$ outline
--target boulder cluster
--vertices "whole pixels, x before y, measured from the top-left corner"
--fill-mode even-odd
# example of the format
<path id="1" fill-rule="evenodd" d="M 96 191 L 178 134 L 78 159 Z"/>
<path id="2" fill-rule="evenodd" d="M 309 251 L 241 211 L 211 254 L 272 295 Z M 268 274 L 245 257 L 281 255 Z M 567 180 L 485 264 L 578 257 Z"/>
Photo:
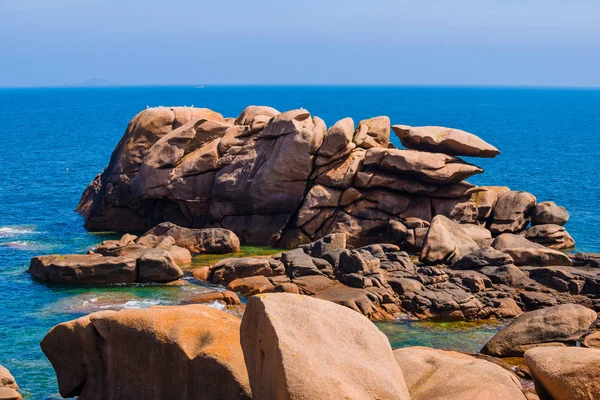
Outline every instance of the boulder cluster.
<path id="1" fill-rule="evenodd" d="M 408 313 L 417 318 L 445 320 L 476 320 L 490 318 L 513 318 L 524 312 L 560 304 L 577 303 L 600 311 L 600 270 L 589 266 L 566 266 L 577 260 L 583 260 L 583 255 L 575 255 L 573 260 L 564 254 L 537 244 L 527 243 L 525 248 L 516 247 L 527 241 L 519 235 L 502 234 L 493 241 L 493 247 L 480 247 L 464 236 L 464 232 L 457 223 L 443 216 L 436 216 L 428 231 L 420 257 L 408 253 L 395 244 L 383 243 L 354 248 L 348 246 L 345 234 L 339 233 L 328 235 L 316 241 L 276 255 L 260 257 L 226 258 L 211 265 L 194 270 L 194 277 L 224 286 L 229 290 L 247 297 L 263 293 L 283 292 L 309 295 L 344 305 L 376 320 L 396 318 L 400 313 Z M 520 252 L 527 253 L 530 264 L 524 265 L 518 261 Z M 554 266 L 552 260 L 559 260 L 564 266 Z"/>
<path id="2" fill-rule="evenodd" d="M 357 126 L 351 118 L 345 118 L 327 128 L 324 121 L 303 109 L 283 112 L 264 106 L 249 106 L 236 118 L 226 118 L 212 110 L 200 108 L 149 108 L 132 119 L 103 173 L 97 176 L 83 194 L 78 209 L 85 217 L 87 229 L 97 230 L 144 231 L 164 221 L 195 228 L 213 227 L 226 228 L 236 233 L 244 243 L 292 247 L 311 242 L 332 233 L 346 233 L 351 246 L 387 242 L 420 248 L 430 222 L 439 214 L 463 225 L 466 235 L 479 244 L 491 242 L 491 237 L 505 233 L 518 234 L 529 241 L 555 249 L 573 247 L 574 241 L 562 226 L 569 220 L 566 210 L 551 202 L 538 203 L 532 194 L 501 187 L 474 186 L 464 180 L 484 170 L 457 157 L 495 157 L 500 151 L 478 137 L 462 130 L 440 127 L 390 126 L 390 118 L 382 116 L 360 121 Z M 392 130 L 406 149 L 398 149 L 389 140 Z"/>
<path id="3" fill-rule="evenodd" d="M 584 336 L 597 314 L 583 306 L 565 305 L 523 314 L 489 342 L 483 352 L 506 355 L 524 354 L 526 364 L 517 371 L 501 359 L 488 355 L 466 354 L 423 347 L 409 347 L 393 350 L 385 335 L 365 317 L 347 308 L 323 300 L 296 294 L 259 294 L 250 299 L 242 320 L 217 309 L 200 305 L 176 306 L 98 312 L 54 326 L 41 342 L 41 347 L 56 371 L 60 392 L 63 397 L 79 396 L 80 400 L 243 399 L 279 400 L 298 399 L 473 400 L 588 400 L 600 398 L 600 388 L 597 378 L 600 362 L 600 349 L 567 347 Z M 524 371 L 535 384 L 523 379 Z"/>
<path id="4" fill-rule="evenodd" d="M 204 229 L 200 230 L 184 228 L 167 222 L 158 225 L 140 237 L 127 233 L 119 240 L 106 240 L 87 254 L 71 254 L 61 255 L 57 254 L 34 257 L 30 264 L 29 273 L 36 279 L 52 283 L 79 284 L 143 283 L 158 282 L 170 282 L 184 276 L 180 266 L 191 263 L 193 254 L 207 253 L 218 254 L 234 253 L 240 250 L 239 238 L 232 232 L 224 229 Z"/>

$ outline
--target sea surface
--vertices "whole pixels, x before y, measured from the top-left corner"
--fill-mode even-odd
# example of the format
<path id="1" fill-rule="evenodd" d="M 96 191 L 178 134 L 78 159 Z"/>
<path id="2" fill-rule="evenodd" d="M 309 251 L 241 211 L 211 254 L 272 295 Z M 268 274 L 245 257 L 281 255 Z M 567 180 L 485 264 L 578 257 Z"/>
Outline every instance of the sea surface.
<path id="1" fill-rule="evenodd" d="M 475 184 L 502 185 L 534 193 L 539 201 L 552 200 L 567 207 L 571 215 L 567 228 L 577 242 L 577 251 L 600 251 L 600 213 L 598 208 L 600 197 L 600 90 L 510 88 L 358 87 L 224 87 L 208 86 L 203 87 L 142 87 L 112 88 L 0 89 L 0 128 L 3 136 L 0 154 L 0 333 L 0 362 L 13 372 L 27 399 L 59 399 L 53 370 L 39 348 L 39 342 L 50 328 L 56 324 L 99 309 L 136 307 L 176 303 L 193 291 L 206 289 L 195 285 L 180 287 L 153 286 L 73 287 L 48 286 L 32 281 L 26 272 L 31 257 L 41 254 L 83 252 L 105 239 L 115 237 L 110 233 L 89 233 L 84 230 L 82 218 L 73 211 L 85 186 L 105 167 L 130 118 L 146 107 L 180 105 L 211 108 L 227 116 L 237 116 L 246 105 L 270 105 L 282 110 L 304 107 L 330 124 L 349 115 L 356 120 L 387 114 L 394 123 L 413 125 L 441 125 L 459 128 L 475 133 L 500 149 L 501 155 L 494 159 L 468 160 L 484 167 L 485 173 L 470 179 Z M 422 345 L 476 351 L 500 328 L 496 324 L 456 325 L 401 321 L 378 325 L 395 346 Z"/>

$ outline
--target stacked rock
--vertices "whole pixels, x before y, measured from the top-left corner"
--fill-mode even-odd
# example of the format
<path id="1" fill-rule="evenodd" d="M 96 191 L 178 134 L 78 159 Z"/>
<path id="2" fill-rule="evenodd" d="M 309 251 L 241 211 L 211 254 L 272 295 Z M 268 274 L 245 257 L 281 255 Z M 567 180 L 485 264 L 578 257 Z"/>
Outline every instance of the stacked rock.
<path id="1" fill-rule="evenodd" d="M 384 242 L 401 243 L 416 250 L 421 248 L 430 222 L 440 214 L 459 224 L 478 245 L 491 244 L 491 237 L 506 233 L 520 234 L 529 240 L 555 249 L 572 247 L 575 243 L 562 226 L 569 217 L 564 209 L 551 203 L 537 203 L 533 195 L 503 187 L 474 186 L 464 180 L 484 170 L 457 157 L 495 157 L 499 150 L 472 134 L 461 130 L 442 127 L 390 126 L 390 118 L 382 116 L 360 121 L 357 126 L 351 118 L 342 119 L 327 129 L 324 121 L 303 109 L 281 113 L 270 107 L 249 105 L 235 120 L 207 109 L 185 108 L 157 108 L 144 110 L 131 121 L 108 166 L 90 185 L 82 197 L 78 210 L 86 217 L 86 227 L 95 230 L 144 230 L 166 220 L 188 228 L 217 227 L 233 230 L 244 243 L 292 247 L 311 242 L 332 233 L 347 233 L 350 246 Z M 397 135 L 405 149 L 399 149 L 389 142 L 391 130 Z"/>

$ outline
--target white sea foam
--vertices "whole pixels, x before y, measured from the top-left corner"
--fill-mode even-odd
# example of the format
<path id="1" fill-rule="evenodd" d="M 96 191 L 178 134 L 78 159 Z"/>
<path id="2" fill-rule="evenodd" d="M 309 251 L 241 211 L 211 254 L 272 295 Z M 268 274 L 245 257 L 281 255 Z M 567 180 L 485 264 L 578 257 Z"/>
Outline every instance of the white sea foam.
<path id="1" fill-rule="evenodd" d="M 216 300 L 212 303 L 207 304 L 207 306 L 212 307 L 213 307 L 222 311 L 223 311 L 226 309 L 226 305 L 224 303 L 217 300 Z"/>
<path id="2" fill-rule="evenodd" d="M 0 247 L 8 247 L 20 250 L 29 251 L 38 251 L 47 250 L 51 247 L 49 245 L 36 242 L 32 241 L 21 240 L 21 241 L 0 242 Z"/>
<path id="3" fill-rule="evenodd" d="M 20 225 L 22 226 L 0 226 L 0 238 L 8 238 L 23 235 L 39 233 L 35 231 L 36 227 L 32 226 Z"/>
<path id="4" fill-rule="evenodd" d="M 132 300 L 125 302 L 122 306 L 122 308 L 126 309 L 131 308 L 146 308 L 151 306 L 164 305 L 168 303 L 166 302 L 155 299 L 148 299 L 146 300 Z"/>

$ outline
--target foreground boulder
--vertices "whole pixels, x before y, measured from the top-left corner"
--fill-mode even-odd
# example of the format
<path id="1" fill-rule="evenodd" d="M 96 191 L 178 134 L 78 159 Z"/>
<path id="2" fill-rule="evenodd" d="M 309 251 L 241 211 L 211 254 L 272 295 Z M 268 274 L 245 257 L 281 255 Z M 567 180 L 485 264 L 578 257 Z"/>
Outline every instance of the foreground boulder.
<path id="1" fill-rule="evenodd" d="M 522 356 L 525 351 L 534 347 L 545 346 L 564 346 L 580 339 L 585 335 L 592 324 L 597 318 L 596 312 L 580 305 L 570 304 L 564 304 L 525 313 L 513 320 L 510 324 L 495 335 L 484 347 L 481 352 L 489 355 L 503 357 Z"/>
<path id="2" fill-rule="evenodd" d="M 394 350 L 394 356 L 400 366 L 409 389 L 412 400 L 526 400 L 520 382 L 514 374 L 491 362 L 453 351 L 437 350 L 425 347 L 409 347 Z"/>
<path id="3" fill-rule="evenodd" d="M 272 399 L 410 399 L 402 373 L 394 358 L 389 342 L 383 333 L 365 317 L 348 309 L 329 302 L 299 295 L 285 294 L 270 294 L 252 297 L 248 303 L 241 327 L 241 340 L 254 398 L 267 400 Z"/>
<path id="4" fill-rule="evenodd" d="M 524 357 L 534 381 L 536 390 L 542 400 L 595 400 L 600 398 L 600 350 L 571 347 L 573 348 L 537 348 L 526 351 Z"/>
<path id="5" fill-rule="evenodd" d="M 167 307 L 153 307 L 146 309 L 131 309 L 117 312 L 103 311 L 60 324 L 51 329 L 41 342 L 41 347 L 56 371 L 60 393 L 64 397 L 78 396 L 82 400 L 128 400 L 207 399 L 250 399 L 251 394 L 239 338 L 240 320 L 222 311 L 201 305 Z"/>
<path id="6" fill-rule="evenodd" d="M 19 387 L 11 373 L 4 366 L 0 365 L 0 400 L 21 400 L 22 396 L 18 393 Z"/>
<path id="7" fill-rule="evenodd" d="M 501 153 L 498 149 L 476 136 L 462 130 L 436 126 L 431 126 L 415 127 L 404 125 L 393 125 L 392 129 L 405 147 L 412 149 L 443 153 L 456 156 L 465 156 L 492 158 Z"/>
<path id="8" fill-rule="evenodd" d="M 34 278 L 53 283 L 82 284 L 92 284 L 169 282 L 180 278 L 184 274 L 167 251 L 152 249 L 145 249 L 134 256 L 118 256 L 114 257 L 91 254 L 51 255 L 34 257 L 30 262 L 29 272 Z"/>

